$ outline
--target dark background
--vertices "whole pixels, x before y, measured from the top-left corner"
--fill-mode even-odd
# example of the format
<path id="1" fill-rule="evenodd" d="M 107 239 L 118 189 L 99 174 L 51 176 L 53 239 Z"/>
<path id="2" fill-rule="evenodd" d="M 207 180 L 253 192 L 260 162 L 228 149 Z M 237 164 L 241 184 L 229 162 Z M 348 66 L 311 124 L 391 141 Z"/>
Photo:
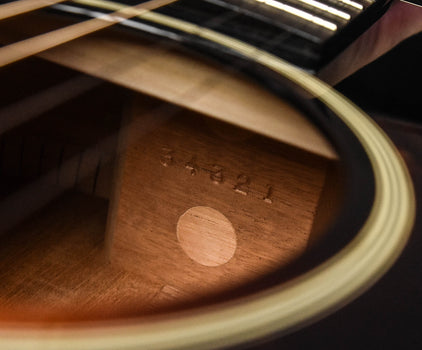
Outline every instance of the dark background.
<path id="1" fill-rule="evenodd" d="M 259 346 L 253 349 L 422 349 L 422 210 L 419 206 L 415 227 L 409 242 L 402 255 L 393 267 L 375 286 L 349 305 L 330 316 L 302 330 Z M 415 184 L 418 202 L 422 202 L 422 91 L 421 87 L 422 71 L 422 34 L 406 41 L 387 54 L 363 69 L 340 84 L 336 88 L 371 115 L 384 129 L 393 140 L 406 160 Z"/>
<path id="2" fill-rule="evenodd" d="M 399 117 L 404 120 L 412 121 L 422 123 L 422 115 L 421 111 L 422 103 L 422 91 L 421 87 L 422 79 L 422 33 L 405 41 L 394 49 L 371 64 L 365 67 L 339 84 L 336 88 L 369 113 L 374 112 L 379 112 L 387 115 Z"/>

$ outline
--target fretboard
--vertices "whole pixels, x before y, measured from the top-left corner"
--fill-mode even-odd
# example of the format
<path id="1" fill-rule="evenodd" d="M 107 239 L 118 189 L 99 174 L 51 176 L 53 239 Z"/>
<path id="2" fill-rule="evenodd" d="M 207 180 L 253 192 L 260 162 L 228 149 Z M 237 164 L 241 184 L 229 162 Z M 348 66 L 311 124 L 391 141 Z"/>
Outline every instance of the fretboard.
<path id="1" fill-rule="evenodd" d="M 175 21 L 197 25 L 248 43 L 273 54 L 309 71 L 317 71 L 369 27 L 387 8 L 389 0 L 227 0 L 181 0 L 154 11 L 154 15 L 142 15 L 123 22 L 122 25 L 149 33 L 195 44 L 211 49 L 214 44 L 195 38 L 194 34 L 187 36 L 185 32 L 163 22 L 162 17 Z M 60 3 L 53 6 L 54 9 L 84 16 L 94 17 L 117 10 L 123 6 L 138 4 L 138 0 L 117 0 L 119 2 L 91 0 L 77 0 L 70 2 Z"/>

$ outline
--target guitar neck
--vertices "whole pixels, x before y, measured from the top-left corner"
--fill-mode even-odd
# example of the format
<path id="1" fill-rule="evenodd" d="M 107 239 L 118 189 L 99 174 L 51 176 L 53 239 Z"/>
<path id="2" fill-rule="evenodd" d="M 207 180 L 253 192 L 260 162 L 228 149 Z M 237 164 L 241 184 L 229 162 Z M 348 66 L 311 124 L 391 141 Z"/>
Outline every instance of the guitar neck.
<path id="1" fill-rule="evenodd" d="M 281 1 L 271 0 L 181 0 L 156 10 L 153 15 L 145 14 L 120 23 L 125 26 L 140 29 L 151 34 L 170 37 L 194 46 L 204 48 L 208 51 L 215 51 L 215 44 L 202 39 L 195 35 L 187 35 L 173 26 L 166 24 L 163 18 L 170 18 L 172 23 L 179 21 L 200 26 L 245 42 L 275 55 L 311 72 L 316 72 L 326 64 L 373 23 L 388 8 L 389 0 L 285 0 Z M 138 4 L 138 0 L 122 0 L 118 2 L 90 0 L 77 0 L 70 3 L 53 5 L 54 9 L 86 16 L 97 16 L 103 13 L 108 13 L 124 6 Z"/>

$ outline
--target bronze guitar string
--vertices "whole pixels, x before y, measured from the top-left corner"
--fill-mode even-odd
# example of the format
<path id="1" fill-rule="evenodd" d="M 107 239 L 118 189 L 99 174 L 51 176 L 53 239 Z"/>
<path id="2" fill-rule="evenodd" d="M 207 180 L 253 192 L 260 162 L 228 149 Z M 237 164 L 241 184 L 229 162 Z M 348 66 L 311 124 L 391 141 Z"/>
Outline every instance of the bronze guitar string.
<path id="1" fill-rule="evenodd" d="M 20 15 L 29 12 L 33 11 L 59 3 L 66 0 L 18 0 L 9 3 L 1 4 L 0 7 L 0 20 Z"/>
<path id="2" fill-rule="evenodd" d="M 111 26 L 132 17 L 137 16 L 150 11 L 169 4 L 178 0 L 152 0 L 130 7 L 131 6 L 124 7 L 109 15 L 105 15 L 101 18 L 95 18 L 47 33 L 31 38 L 0 48 L 0 67 L 4 66 L 62 44 L 97 31 Z"/>

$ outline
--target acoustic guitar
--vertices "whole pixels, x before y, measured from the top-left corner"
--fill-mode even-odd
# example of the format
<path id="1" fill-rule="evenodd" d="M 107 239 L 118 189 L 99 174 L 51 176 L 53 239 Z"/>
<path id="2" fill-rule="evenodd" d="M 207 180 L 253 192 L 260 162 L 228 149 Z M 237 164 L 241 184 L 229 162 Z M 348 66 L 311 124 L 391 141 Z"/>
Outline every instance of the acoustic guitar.
<path id="1" fill-rule="evenodd" d="M 94 0 L 58 1 L 16 0 L 0 6 L 0 52 L 2 91 L 0 154 L 1 180 L 0 347 L 8 349 L 32 348 L 55 349 L 201 349 L 240 346 L 286 334 L 334 312 L 370 287 L 393 263 L 405 245 L 414 220 L 415 208 L 412 181 L 398 152 L 377 124 L 341 95 L 309 73 L 317 72 L 387 9 L 387 2 L 367 0 L 284 1 L 262 0 L 152 0 L 143 2 Z"/>

